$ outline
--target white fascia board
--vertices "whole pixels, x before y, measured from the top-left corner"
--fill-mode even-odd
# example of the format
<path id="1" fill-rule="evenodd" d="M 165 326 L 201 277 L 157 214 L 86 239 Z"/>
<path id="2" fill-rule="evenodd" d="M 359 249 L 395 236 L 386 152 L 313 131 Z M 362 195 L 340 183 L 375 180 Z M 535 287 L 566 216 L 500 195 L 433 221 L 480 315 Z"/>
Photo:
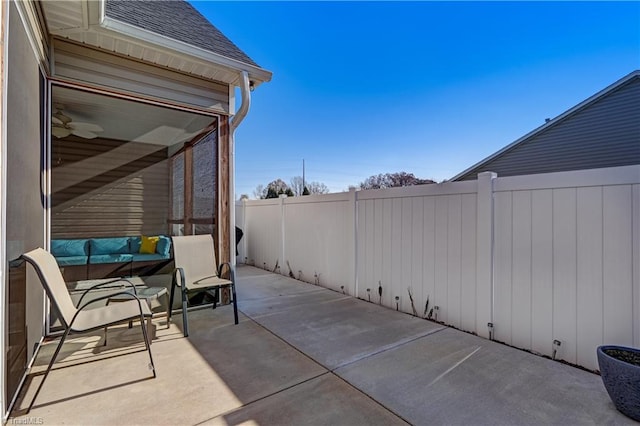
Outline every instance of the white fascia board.
<path id="1" fill-rule="evenodd" d="M 204 49 L 151 32 L 106 16 L 103 16 L 100 23 L 100 27 L 114 32 L 161 48 L 165 50 L 170 50 L 173 55 L 191 57 L 231 69 L 238 74 L 238 79 L 229 83 L 239 85 L 239 76 L 241 71 L 246 71 L 254 82 L 256 86 L 261 83 L 270 81 L 272 77 L 271 72 L 255 66 L 208 51 Z"/>
<path id="2" fill-rule="evenodd" d="M 617 81 L 561 114 L 521 137 L 515 141 L 475 164 L 454 176 L 448 181 L 455 181 L 468 173 L 472 170 L 483 165 L 491 161 L 505 152 L 527 140 L 550 127 L 554 126 L 561 122 L 565 119 L 581 110 L 585 107 L 593 103 L 601 98 L 634 78 L 640 78 L 640 70 L 635 70 Z"/>
<path id="3" fill-rule="evenodd" d="M 43 70 L 46 75 L 49 70 L 49 42 L 46 31 L 37 11 L 34 7 L 33 2 L 21 1 L 15 1 L 14 3 L 21 19 L 25 30 L 38 64 Z"/>

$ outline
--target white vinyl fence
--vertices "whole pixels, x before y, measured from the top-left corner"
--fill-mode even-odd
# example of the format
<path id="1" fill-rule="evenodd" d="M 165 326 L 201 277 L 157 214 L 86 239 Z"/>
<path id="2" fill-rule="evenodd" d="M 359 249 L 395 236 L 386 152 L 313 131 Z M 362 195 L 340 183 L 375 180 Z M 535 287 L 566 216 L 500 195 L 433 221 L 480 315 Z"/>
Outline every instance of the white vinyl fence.
<path id="1" fill-rule="evenodd" d="M 601 344 L 640 346 L 640 166 L 624 167 L 500 178 L 488 172 L 471 181 L 270 200 L 243 200 L 237 207 L 237 225 L 243 229 L 238 263 L 248 263 L 391 307 L 423 317 L 431 311 L 431 318 L 488 338 L 491 330 L 493 339 L 551 357 L 557 339 L 556 358 L 594 370 L 598 368 L 594 349 Z"/>

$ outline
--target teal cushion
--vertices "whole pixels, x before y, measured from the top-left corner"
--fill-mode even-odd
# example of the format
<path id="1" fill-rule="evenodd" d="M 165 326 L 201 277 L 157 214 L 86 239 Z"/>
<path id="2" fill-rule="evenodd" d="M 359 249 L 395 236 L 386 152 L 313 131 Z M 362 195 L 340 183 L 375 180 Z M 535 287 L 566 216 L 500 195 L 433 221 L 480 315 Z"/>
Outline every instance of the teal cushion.
<path id="1" fill-rule="evenodd" d="M 84 256 L 88 255 L 88 243 L 86 239 L 60 239 L 56 240 L 51 240 L 51 251 L 52 255 L 56 257 L 79 256 Z"/>
<path id="2" fill-rule="evenodd" d="M 129 253 L 134 254 L 139 253 L 141 245 L 141 238 L 142 237 L 139 236 L 135 237 L 130 237 L 129 240 Z"/>
<path id="3" fill-rule="evenodd" d="M 56 257 L 56 260 L 59 266 L 67 266 L 82 265 L 86 265 L 88 260 L 88 256 L 64 256 L 62 257 Z"/>
<path id="4" fill-rule="evenodd" d="M 122 254 L 129 254 L 129 237 L 115 237 L 113 238 L 96 238 L 90 240 L 91 247 L 90 248 L 90 253 L 92 257 L 95 255 Z"/>
<path id="5" fill-rule="evenodd" d="M 163 256 L 163 255 L 155 253 L 156 254 L 143 254 L 137 253 L 139 254 L 132 254 L 134 262 L 139 261 L 154 261 L 165 260 L 169 258 Z"/>
<path id="6" fill-rule="evenodd" d="M 101 254 L 99 255 L 94 255 L 90 256 L 89 261 L 90 265 L 91 264 L 118 263 L 131 262 L 134 257 L 130 254 Z"/>
<path id="7" fill-rule="evenodd" d="M 170 254 L 171 242 L 170 238 L 166 236 L 160 236 L 159 240 L 156 247 L 156 253 L 162 256 L 163 258 L 168 259 L 170 258 Z"/>

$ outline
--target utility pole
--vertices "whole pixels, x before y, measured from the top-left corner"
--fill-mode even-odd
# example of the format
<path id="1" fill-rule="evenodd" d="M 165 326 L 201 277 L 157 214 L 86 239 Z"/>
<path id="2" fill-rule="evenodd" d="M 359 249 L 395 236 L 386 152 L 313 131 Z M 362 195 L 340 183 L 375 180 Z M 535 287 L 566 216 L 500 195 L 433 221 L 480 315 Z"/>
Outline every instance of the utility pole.
<path id="1" fill-rule="evenodd" d="M 302 191 L 304 191 L 305 185 L 306 187 L 305 178 L 305 161 L 303 158 L 302 163 L 303 167 L 302 172 L 303 186 Z"/>

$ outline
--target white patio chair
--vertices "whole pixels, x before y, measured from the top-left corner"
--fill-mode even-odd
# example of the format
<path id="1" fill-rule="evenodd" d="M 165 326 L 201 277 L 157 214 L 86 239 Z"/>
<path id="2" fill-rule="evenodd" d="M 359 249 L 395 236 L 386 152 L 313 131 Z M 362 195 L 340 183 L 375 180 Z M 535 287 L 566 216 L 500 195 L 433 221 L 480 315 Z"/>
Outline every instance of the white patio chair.
<path id="1" fill-rule="evenodd" d="M 51 302 L 58 310 L 60 314 L 60 320 L 65 330 L 42 379 L 34 395 L 27 411 L 30 411 L 57 357 L 62 346 L 70 332 L 75 332 L 79 333 L 91 331 L 137 319 L 141 320 L 141 327 L 146 349 L 149 353 L 150 367 L 155 379 L 156 373 L 145 325 L 145 317 L 151 316 L 151 312 L 146 302 L 140 300 L 135 294 L 135 286 L 127 282 L 132 288 L 115 294 L 126 295 L 132 299 L 126 302 L 89 309 L 86 308 L 94 303 L 116 296 L 112 294 L 92 299 L 77 307 L 74 304 L 68 291 L 61 272 L 53 255 L 41 248 L 25 253 L 20 258 L 33 266 Z M 86 290 L 78 303 L 80 305 L 86 293 L 106 283 L 100 283 Z"/>
<path id="2" fill-rule="evenodd" d="M 170 296 L 170 306 L 173 307 L 174 293 L 177 286 L 181 287 L 182 299 L 183 333 L 186 338 L 189 334 L 187 312 L 187 295 L 202 292 L 209 290 L 217 290 L 212 308 L 216 308 L 220 288 L 231 288 L 235 324 L 238 324 L 238 316 L 234 274 L 229 263 L 223 263 L 217 266 L 212 235 L 206 234 L 204 235 L 172 236 L 175 266 Z M 225 264 L 229 269 L 230 279 L 221 278 L 222 269 Z M 171 309 L 168 310 L 168 324 L 171 317 Z"/>

